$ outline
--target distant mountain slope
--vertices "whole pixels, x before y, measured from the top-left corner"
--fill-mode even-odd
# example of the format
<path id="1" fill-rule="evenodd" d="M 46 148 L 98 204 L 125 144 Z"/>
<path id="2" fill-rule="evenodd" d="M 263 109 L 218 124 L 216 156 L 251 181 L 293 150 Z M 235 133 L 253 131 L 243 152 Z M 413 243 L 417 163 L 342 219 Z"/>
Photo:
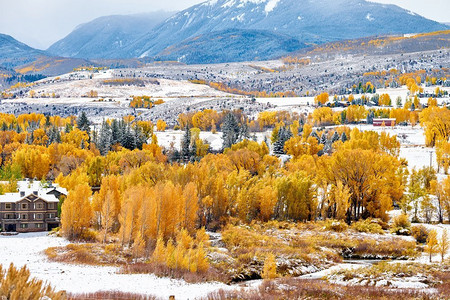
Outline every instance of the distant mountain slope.
<path id="1" fill-rule="evenodd" d="M 246 30 L 230 29 L 222 31 L 208 33 L 189 39 L 178 44 L 167 48 L 158 55 L 156 59 L 178 61 L 191 64 L 206 63 L 217 63 L 229 61 L 243 61 L 264 60 L 276 56 L 280 56 L 288 52 L 293 52 L 306 46 L 298 40 L 285 35 L 259 30 Z"/>
<path id="2" fill-rule="evenodd" d="M 416 52 L 436 50 L 450 48 L 450 30 L 426 33 L 390 36 L 382 36 L 359 38 L 361 39 L 346 40 L 319 45 L 315 47 L 302 49 L 291 54 L 288 56 L 311 56 L 332 57 L 345 55 L 349 54 L 353 55 L 357 54 L 372 55 L 384 55 Z"/>
<path id="3" fill-rule="evenodd" d="M 117 52 L 126 47 L 130 43 L 149 31 L 156 25 L 175 13 L 159 11 L 151 13 L 132 15 L 117 15 L 101 17 L 87 23 L 80 25 L 72 32 L 69 35 L 50 46 L 46 51 L 57 56 L 84 58 L 114 58 L 118 57 Z"/>
<path id="4" fill-rule="evenodd" d="M 45 54 L 45 52 L 32 48 L 25 44 L 18 41 L 12 37 L 4 34 L 0 34 L 0 66 L 7 68 L 13 68 L 16 66 L 22 65 L 34 61 L 38 57 Z"/>
<path id="5" fill-rule="evenodd" d="M 157 55 L 169 47 L 191 38 L 212 32 L 225 30 L 231 28 L 265 30 L 287 35 L 306 43 L 318 43 L 383 34 L 388 34 L 418 32 L 425 32 L 448 29 L 448 26 L 432 21 L 394 5 L 387 5 L 369 2 L 364 0 L 212 0 L 196 5 L 178 13 L 161 24 L 129 46 L 124 48 L 120 53 L 120 57 L 151 57 Z M 234 56 L 234 60 L 240 59 Z"/>

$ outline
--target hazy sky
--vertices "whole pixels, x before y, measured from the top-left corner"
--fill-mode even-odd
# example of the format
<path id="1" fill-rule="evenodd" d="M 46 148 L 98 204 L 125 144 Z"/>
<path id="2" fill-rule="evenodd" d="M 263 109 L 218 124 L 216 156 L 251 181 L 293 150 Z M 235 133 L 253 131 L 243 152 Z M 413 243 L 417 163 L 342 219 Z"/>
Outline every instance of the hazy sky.
<path id="1" fill-rule="evenodd" d="M 0 0 L 0 33 L 8 34 L 19 40 L 37 48 L 44 49 L 69 33 L 78 25 L 89 21 L 97 17 L 115 14 L 130 14 L 162 10 L 171 11 L 176 11 L 184 9 L 205 0 L 87 0 Z M 431 19 L 442 22 L 450 22 L 448 14 L 450 10 L 450 0 L 371 0 L 375 2 L 396 4 Z"/>

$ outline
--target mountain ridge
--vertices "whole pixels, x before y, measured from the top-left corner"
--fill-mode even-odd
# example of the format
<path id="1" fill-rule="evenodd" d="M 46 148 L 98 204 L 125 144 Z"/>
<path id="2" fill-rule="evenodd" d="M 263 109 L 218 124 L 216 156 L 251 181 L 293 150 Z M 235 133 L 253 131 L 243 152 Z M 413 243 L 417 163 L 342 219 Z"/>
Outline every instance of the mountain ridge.
<path id="1" fill-rule="evenodd" d="M 304 43 L 319 44 L 344 39 L 356 38 L 381 34 L 389 34 L 432 31 L 448 29 L 448 26 L 432 21 L 394 5 L 390 5 L 374 3 L 363 0 L 259 0 L 211 0 L 193 6 L 176 14 L 157 26 L 150 32 L 134 42 L 119 54 L 123 57 L 151 57 L 157 55 L 169 47 L 208 32 L 230 29 L 246 29 L 265 30 L 288 35 L 299 40 Z"/>
<path id="2" fill-rule="evenodd" d="M 67 36 L 51 45 L 46 51 L 54 55 L 69 57 L 94 59 L 101 58 L 115 58 L 117 52 L 130 43 L 146 33 L 159 23 L 163 21 L 173 14 L 173 12 L 158 11 L 158 12 L 136 14 L 130 15 L 117 15 L 103 16 L 79 25 Z"/>

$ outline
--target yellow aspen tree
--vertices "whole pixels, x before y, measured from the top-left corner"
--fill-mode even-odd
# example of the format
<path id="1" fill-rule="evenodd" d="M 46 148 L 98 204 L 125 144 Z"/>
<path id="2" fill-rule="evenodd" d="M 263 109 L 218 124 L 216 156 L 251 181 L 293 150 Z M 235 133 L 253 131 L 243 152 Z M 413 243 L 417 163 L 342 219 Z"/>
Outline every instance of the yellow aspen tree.
<path id="1" fill-rule="evenodd" d="M 428 235 L 425 250 L 429 255 L 430 262 L 432 262 L 432 255 L 437 252 L 438 248 L 437 250 L 438 245 L 437 232 L 436 230 L 431 230 Z"/>
<path id="2" fill-rule="evenodd" d="M 167 254 L 166 252 L 166 248 L 164 244 L 164 240 L 163 240 L 162 236 L 159 236 L 156 243 L 156 246 L 152 255 L 152 261 L 157 263 L 164 264 L 166 263 Z"/>
<path id="3" fill-rule="evenodd" d="M 197 272 L 204 272 L 208 270 L 209 268 L 209 261 L 207 257 L 203 242 L 202 242 L 198 244 L 196 254 L 196 258 Z"/>
<path id="4" fill-rule="evenodd" d="M 67 198 L 64 202 L 62 206 L 61 218 L 62 230 L 63 234 L 70 239 L 79 238 L 83 232 L 89 228 L 93 215 L 90 201 L 89 199 L 92 193 L 90 187 L 86 184 L 79 185 L 68 194 Z"/>
<path id="5" fill-rule="evenodd" d="M 190 182 L 184 187 L 182 200 L 180 204 L 181 215 L 180 220 L 181 224 L 181 228 L 185 228 L 187 230 L 192 233 L 194 232 L 197 221 L 198 213 L 198 199 L 197 188 L 195 183 Z"/>
<path id="6" fill-rule="evenodd" d="M 132 249 L 133 255 L 135 258 L 142 257 L 145 255 L 145 242 L 141 233 L 142 232 L 138 232 L 133 244 Z"/>
<path id="7" fill-rule="evenodd" d="M 176 265 L 175 251 L 175 247 L 173 243 L 172 239 L 169 239 L 168 243 L 167 241 L 166 252 L 166 263 L 167 267 L 172 268 L 170 269 L 175 269 L 177 264 Z"/>
<path id="8" fill-rule="evenodd" d="M 112 191 L 108 191 L 102 206 L 102 221 L 101 223 L 103 231 L 103 243 L 107 242 L 107 237 L 108 233 L 111 229 L 114 221 L 114 216 L 115 206 L 114 195 Z"/>
<path id="9" fill-rule="evenodd" d="M 122 246 L 130 244 L 135 234 L 138 227 L 138 213 L 141 209 L 142 204 L 144 201 L 145 193 L 145 189 L 140 186 L 129 189 L 125 191 L 121 211 L 119 215 L 120 228 L 119 233 L 119 238 Z"/>
<path id="10" fill-rule="evenodd" d="M 448 231 L 445 227 L 443 230 L 443 232 L 439 241 L 438 247 L 438 251 L 441 255 L 441 261 L 443 264 L 445 255 L 447 254 L 450 247 L 450 241 L 448 237 Z"/>
<path id="11" fill-rule="evenodd" d="M 275 257 L 273 253 L 269 253 L 266 258 L 264 262 L 264 265 L 263 270 L 261 276 L 264 279 L 273 279 L 277 277 L 276 265 L 276 261 Z"/>

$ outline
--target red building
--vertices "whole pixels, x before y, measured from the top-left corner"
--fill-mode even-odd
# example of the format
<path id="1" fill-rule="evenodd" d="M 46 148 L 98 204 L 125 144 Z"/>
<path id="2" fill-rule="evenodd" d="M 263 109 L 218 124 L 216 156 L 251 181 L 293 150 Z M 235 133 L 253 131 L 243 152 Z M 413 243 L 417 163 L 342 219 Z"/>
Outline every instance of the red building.
<path id="1" fill-rule="evenodd" d="M 381 118 L 379 119 L 373 119 L 373 126 L 395 126 L 396 122 L 396 119 L 394 118 Z"/>

